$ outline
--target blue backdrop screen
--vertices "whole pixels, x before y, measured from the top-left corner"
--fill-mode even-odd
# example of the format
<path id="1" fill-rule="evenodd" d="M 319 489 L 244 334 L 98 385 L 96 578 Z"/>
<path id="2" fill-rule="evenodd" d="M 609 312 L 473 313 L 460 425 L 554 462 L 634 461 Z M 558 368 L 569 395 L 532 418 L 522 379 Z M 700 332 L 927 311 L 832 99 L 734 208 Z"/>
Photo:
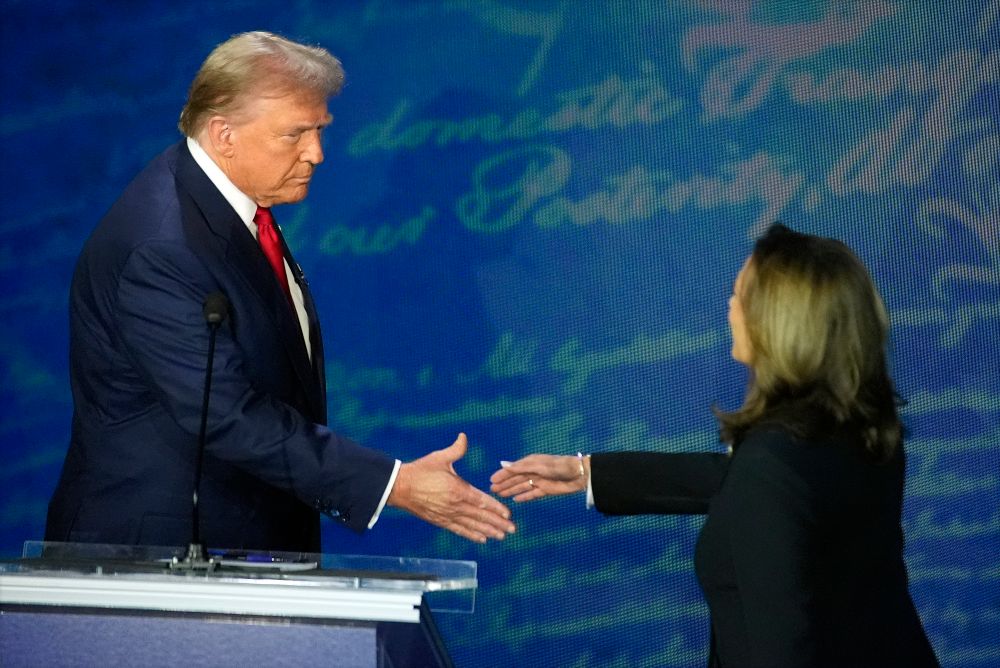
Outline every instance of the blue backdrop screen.
<path id="1" fill-rule="evenodd" d="M 533 452 L 571 453 L 632 449 L 687 451 L 719 448 L 710 405 L 739 406 L 747 376 L 730 358 L 725 304 L 735 275 L 758 233 L 772 220 L 848 242 L 867 262 L 893 314 L 892 362 L 910 432 L 905 524 L 912 593 L 944 665 L 985 666 L 1000 662 L 1000 471 L 1000 177 L 1000 2 L 950 2 L 520 1 L 380 2 L 30 2 L 3 1 L 0 114 L 0 286 L 0 551 L 17 555 L 22 541 L 42 537 L 46 506 L 66 450 L 72 408 L 67 379 L 67 292 L 76 255 L 96 222 L 145 163 L 179 137 L 175 124 L 193 74 L 213 46 L 236 32 L 263 28 L 328 48 L 344 62 L 349 83 L 332 105 L 325 157 L 306 202 L 275 212 L 317 296 L 324 323 L 331 422 L 338 431 L 407 460 L 444 446 L 465 430 L 473 446 L 458 471 L 483 489 L 500 461 Z M 603 518 L 573 497 L 514 507 L 519 532 L 503 543 L 475 546 L 390 510 L 365 537 L 324 524 L 324 550 L 476 560 L 481 580 L 474 615 L 442 615 L 438 620 L 457 665 L 702 666 L 707 652 L 707 612 L 692 572 L 693 545 L 702 519 L 694 517 Z"/>

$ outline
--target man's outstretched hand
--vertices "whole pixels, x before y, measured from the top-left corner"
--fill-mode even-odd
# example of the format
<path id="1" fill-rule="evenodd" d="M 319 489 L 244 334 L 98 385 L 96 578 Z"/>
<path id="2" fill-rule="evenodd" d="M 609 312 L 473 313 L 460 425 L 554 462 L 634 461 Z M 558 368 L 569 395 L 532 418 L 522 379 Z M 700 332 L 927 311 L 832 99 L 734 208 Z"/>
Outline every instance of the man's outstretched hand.
<path id="1" fill-rule="evenodd" d="M 491 496 L 475 488 L 458 476 L 453 466 L 467 451 L 467 436 L 462 432 L 451 446 L 431 453 L 419 459 L 401 465 L 387 502 L 391 506 L 404 510 L 430 523 L 473 541 L 484 544 L 488 538 L 502 540 L 507 534 L 515 532 L 515 525 L 511 522 L 509 509 Z"/>

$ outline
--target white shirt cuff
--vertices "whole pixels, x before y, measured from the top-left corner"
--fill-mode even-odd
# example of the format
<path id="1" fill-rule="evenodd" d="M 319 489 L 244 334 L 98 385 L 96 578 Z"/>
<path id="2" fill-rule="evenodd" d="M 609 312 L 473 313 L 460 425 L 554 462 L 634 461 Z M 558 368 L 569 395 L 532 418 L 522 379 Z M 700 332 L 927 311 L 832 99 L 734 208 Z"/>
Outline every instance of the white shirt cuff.
<path id="1" fill-rule="evenodd" d="M 588 509 L 594 507 L 595 505 L 592 482 L 592 469 L 589 476 L 588 474 L 587 483 L 586 506 Z"/>
<path id="2" fill-rule="evenodd" d="M 376 524 L 391 492 L 402 462 L 397 459 L 380 502 L 367 526 L 370 529 Z"/>

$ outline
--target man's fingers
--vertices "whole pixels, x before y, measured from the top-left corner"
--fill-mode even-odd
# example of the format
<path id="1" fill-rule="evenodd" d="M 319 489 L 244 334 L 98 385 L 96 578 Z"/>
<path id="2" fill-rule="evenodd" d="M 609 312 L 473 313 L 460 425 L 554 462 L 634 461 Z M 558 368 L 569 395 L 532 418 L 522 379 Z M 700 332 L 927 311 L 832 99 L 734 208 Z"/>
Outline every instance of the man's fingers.
<path id="1" fill-rule="evenodd" d="M 459 536 L 478 543 L 485 543 L 490 538 L 501 540 L 505 537 L 507 532 L 504 527 L 496 526 L 490 522 L 503 521 L 485 510 L 459 507 L 455 506 L 442 513 L 433 513 L 426 515 L 424 519 Z"/>
<path id="2" fill-rule="evenodd" d="M 491 508 L 469 507 L 462 515 L 472 519 L 476 522 L 485 526 L 489 526 L 493 527 L 499 531 L 507 533 L 514 533 L 516 528 L 513 522 L 509 519 L 510 511 L 503 505 L 503 512 L 499 512 Z"/>
<path id="3" fill-rule="evenodd" d="M 454 507 L 453 516 L 456 520 L 463 520 L 467 519 L 474 523 L 479 530 L 488 529 L 491 536 L 494 532 L 507 533 L 512 533 L 517 529 L 510 519 L 510 510 L 500 502 L 477 491 L 476 495 L 467 501 L 458 504 Z"/>
<path id="4" fill-rule="evenodd" d="M 454 519 L 454 524 L 462 528 L 470 534 L 477 535 L 487 536 L 496 540 L 502 540 L 508 535 L 506 531 L 493 525 L 487 521 L 480 520 L 473 516 L 461 516 Z"/>
<path id="5" fill-rule="evenodd" d="M 510 510 L 506 506 L 495 499 L 477 490 L 476 491 L 476 496 L 470 505 L 483 509 L 500 516 L 505 520 L 510 518 Z"/>
<path id="6" fill-rule="evenodd" d="M 478 521 L 472 517 L 459 515 L 441 522 L 440 526 L 466 539 L 479 543 L 485 543 L 489 538 L 493 538 L 497 540 L 503 540 L 506 535 L 504 531 L 492 526 L 487 523 Z"/>
<path id="7" fill-rule="evenodd" d="M 502 503 L 467 483 L 463 483 L 465 486 L 465 495 L 461 502 L 469 509 L 465 514 L 472 514 L 480 510 L 488 513 L 503 521 L 505 525 L 513 525 L 509 522 L 510 514 L 510 510 Z"/>
<path id="8" fill-rule="evenodd" d="M 474 531 L 455 523 L 443 527 L 457 535 L 471 541 L 482 544 L 486 543 L 488 539 L 486 535 L 480 532 Z"/>

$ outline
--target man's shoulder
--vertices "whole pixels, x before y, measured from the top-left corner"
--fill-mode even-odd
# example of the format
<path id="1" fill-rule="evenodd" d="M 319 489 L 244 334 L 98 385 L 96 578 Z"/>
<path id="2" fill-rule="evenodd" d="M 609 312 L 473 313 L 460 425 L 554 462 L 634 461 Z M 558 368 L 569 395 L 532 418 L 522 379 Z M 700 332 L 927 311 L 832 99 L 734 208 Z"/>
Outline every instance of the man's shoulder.
<path id="1" fill-rule="evenodd" d="M 156 192 L 174 190 L 172 185 L 180 162 L 182 157 L 180 144 L 173 144 L 149 160 L 142 169 L 137 172 L 130 182 L 126 185 L 114 206 L 126 205 L 143 206 L 143 199 Z"/>
<path id="2" fill-rule="evenodd" d="M 178 171 L 178 167 L 185 158 L 190 159 L 183 142 L 178 142 L 169 146 L 149 160 L 144 167 L 135 177 L 126 189 L 126 193 L 139 184 L 148 184 L 167 179 L 174 179 Z"/>
<path id="3" fill-rule="evenodd" d="M 174 177 L 180 157 L 181 145 L 174 144 L 150 160 L 125 188 L 96 226 L 87 247 L 93 248 L 94 244 L 107 250 L 116 249 L 127 253 L 132 247 L 152 238 L 175 235 L 179 229 L 180 213 L 180 200 Z"/>

